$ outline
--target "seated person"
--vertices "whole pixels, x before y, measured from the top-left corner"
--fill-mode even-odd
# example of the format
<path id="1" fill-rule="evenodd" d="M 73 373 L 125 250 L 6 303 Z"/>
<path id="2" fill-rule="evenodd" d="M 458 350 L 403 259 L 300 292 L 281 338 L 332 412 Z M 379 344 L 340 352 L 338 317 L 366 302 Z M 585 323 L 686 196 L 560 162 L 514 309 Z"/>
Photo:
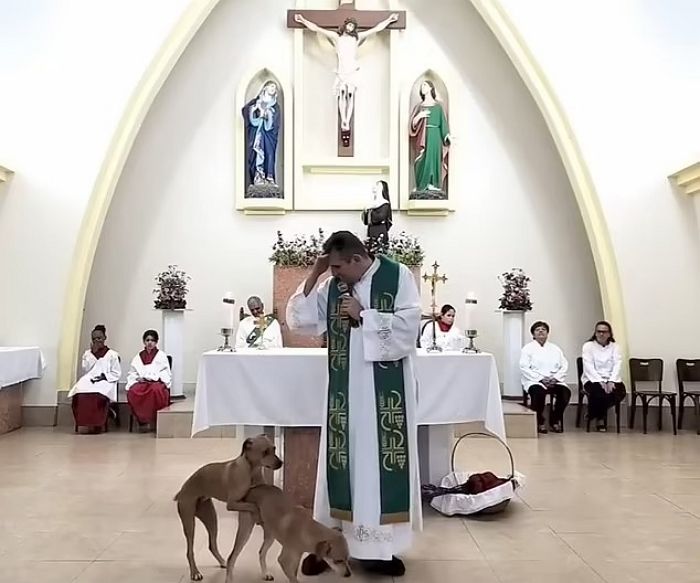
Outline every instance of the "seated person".
<path id="1" fill-rule="evenodd" d="M 157 346 L 159 335 L 155 330 L 147 330 L 143 335 L 144 349 L 132 359 L 126 385 L 128 403 L 133 414 L 141 425 L 154 425 L 157 417 L 157 411 L 168 406 L 170 398 L 171 374 L 169 362 L 165 353 L 159 350 Z"/>
<path id="2" fill-rule="evenodd" d="M 235 348 L 241 348 L 259 346 L 261 334 L 264 348 L 281 348 L 283 345 L 280 325 L 276 319 L 270 315 L 265 315 L 264 306 L 260 298 L 256 296 L 253 296 L 248 299 L 247 304 L 251 315 L 243 319 L 239 325 L 236 337 Z"/>
<path id="3" fill-rule="evenodd" d="M 583 369 L 582 380 L 584 388 L 588 395 L 588 415 L 590 419 L 596 421 L 596 429 L 603 432 L 607 430 L 607 410 L 620 402 L 626 397 L 626 390 L 621 378 L 622 355 L 615 341 L 611 326 L 607 321 L 601 321 L 596 324 L 593 336 L 584 344 L 582 349 Z"/>
<path id="4" fill-rule="evenodd" d="M 76 427 L 87 427 L 90 433 L 99 433 L 107 422 L 110 402 L 117 402 L 117 383 L 121 376 L 120 358 L 118 353 L 106 346 L 106 328 L 102 325 L 96 325 L 91 334 L 91 347 L 82 355 L 82 368 L 83 374 L 67 395 L 72 399 L 72 408 Z"/>
<path id="5" fill-rule="evenodd" d="M 564 412 L 572 393 L 565 383 L 568 369 L 568 363 L 563 353 L 559 347 L 548 341 L 550 328 L 546 322 L 538 321 L 531 326 L 530 331 L 534 340 L 523 347 L 520 360 L 521 379 L 523 390 L 529 393 L 531 401 L 531 408 L 537 415 L 538 433 L 547 434 L 547 428 L 544 417 L 546 395 L 551 394 L 554 399 L 552 415 L 549 421 L 551 429 L 557 433 L 562 433 Z"/>
<path id="6" fill-rule="evenodd" d="M 446 303 L 441 309 L 434 327 L 431 321 L 424 325 L 423 331 L 420 343 L 422 348 L 427 348 L 431 346 L 433 342 L 433 328 L 435 329 L 436 345 L 445 350 L 460 350 L 464 348 L 465 342 L 464 336 L 460 330 L 454 323 L 456 311 L 454 307 Z"/>

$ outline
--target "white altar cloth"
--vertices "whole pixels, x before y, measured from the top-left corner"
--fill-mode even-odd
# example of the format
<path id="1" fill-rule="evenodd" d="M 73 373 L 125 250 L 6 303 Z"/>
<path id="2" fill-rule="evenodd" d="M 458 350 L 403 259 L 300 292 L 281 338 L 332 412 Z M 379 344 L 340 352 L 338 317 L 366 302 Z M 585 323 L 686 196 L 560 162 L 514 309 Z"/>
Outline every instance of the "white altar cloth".
<path id="1" fill-rule="evenodd" d="M 32 379 L 40 378 L 43 374 L 45 366 L 43 355 L 38 347 L 0 347 L 0 389 L 5 386 L 14 385 Z"/>

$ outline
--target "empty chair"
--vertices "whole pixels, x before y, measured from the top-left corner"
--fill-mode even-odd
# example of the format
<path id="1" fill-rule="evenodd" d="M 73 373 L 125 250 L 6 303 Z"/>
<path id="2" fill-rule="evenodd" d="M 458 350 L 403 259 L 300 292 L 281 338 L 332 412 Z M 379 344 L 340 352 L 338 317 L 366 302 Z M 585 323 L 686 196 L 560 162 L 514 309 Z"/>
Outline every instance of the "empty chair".
<path id="1" fill-rule="evenodd" d="M 685 399 L 690 398 L 694 405 L 696 421 L 696 429 L 699 436 L 700 434 L 700 385 L 693 387 L 687 387 L 686 383 L 700 383 L 700 359 L 689 360 L 687 359 L 677 359 L 676 364 L 679 388 L 678 419 L 678 428 L 682 429 L 684 414 Z"/>
<path id="2" fill-rule="evenodd" d="M 663 401 L 668 401 L 671 407 L 671 411 L 674 436 L 677 432 L 676 427 L 676 392 L 662 391 L 663 371 L 663 361 L 657 358 L 645 359 L 633 358 L 629 360 L 631 383 L 631 401 L 630 428 L 634 428 L 637 398 L 641 400 L 643 419 L 643 432 L 647 434 L 647 420 L 649 405 L 658 397 L 659 405 L 658 429 L 662 430 Z M 641 382 L 652 382 L 656 384 L 656 389 L 638 389 L 637 384 Z"/>

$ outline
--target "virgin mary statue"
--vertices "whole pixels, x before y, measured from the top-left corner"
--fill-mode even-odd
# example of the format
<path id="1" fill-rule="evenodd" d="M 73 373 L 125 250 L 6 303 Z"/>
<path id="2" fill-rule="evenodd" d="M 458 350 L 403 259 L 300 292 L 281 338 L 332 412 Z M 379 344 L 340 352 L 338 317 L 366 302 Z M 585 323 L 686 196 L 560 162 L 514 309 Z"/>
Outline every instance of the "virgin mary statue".
<path id="1" fill-rule="evenodd" d="M 281 195 L 276 177 L 277 155 L 277 149 L 281 123 L 281 111 L 277 100 L 278 94 L 277 84 L 270 80 L 264 83 L 258 95 L 244 105 L 242 112 L 246 131 L 245 139 L 246 157 L 246 197 L 275 197 Z"/>
<path id="2" fill-rule="evenodd" d="M 446 179 L 448 171 L 448 151 L 450 140 L 448 124 L 444 109 L 441 103 L 437 100 L 435 87 L 432 81 L 426 79 L 422 83 L 420 89 L 420 101 L 414 108 L 411 115 L 409 134 L 413 152 L 413 163 L 415 186 L 411 198 L 446 198 Z"/>

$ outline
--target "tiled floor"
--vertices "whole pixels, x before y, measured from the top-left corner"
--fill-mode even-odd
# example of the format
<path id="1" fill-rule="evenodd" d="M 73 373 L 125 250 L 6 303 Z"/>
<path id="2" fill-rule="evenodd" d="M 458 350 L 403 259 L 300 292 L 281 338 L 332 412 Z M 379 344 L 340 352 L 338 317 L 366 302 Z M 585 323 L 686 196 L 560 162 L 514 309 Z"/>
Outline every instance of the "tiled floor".
<path id="1" fill-rule="evenodd" d="M 506 513 L 488 520 L 447 519 L 428 512 L 425 528 L 407 558 L 406 583 L 552 582 L 563 583 L 613 582 L 617 583 L 700 582 L 700 438 L 689 432 L 674 438 L 671 434 L 586 434 L 573 431 L 536 440 L 510 440 L 519 470 L 528 475 L 527 487 Z M 207 461 L 225 459 L 239 447 L 232 439 L 155 439 L 149 435 L 115 433 L 99 436 L 76 436 L 63 430 L 23 430 L 0 437 L 0 580 L 15 583 L 109 583 L 124 582 L 175 583 L 188 580 L 183 539 L 172 497 L 189 473 Z M 504 455 L 493 441 L 469 440 L 459 454 L 461 469 L 504 469 Z M 203 527 L 197 525 L 197 558 L 208 582 L 224 583 L 224 574 L 206 550 Z M 260 538 L 257 532 L 238 565 L 236 583 L 258 581 L 256 554 Z M 224 555 L 230 550 L 236 521 L 220 507 L 220 546 Z M 273 559 L 269 561 L 278 582 L 286 580 Z M 353 581 L 366 581 L 356 571 Z M 331 575 L 320 578 L 325 582 L 336 579 Z"/>

